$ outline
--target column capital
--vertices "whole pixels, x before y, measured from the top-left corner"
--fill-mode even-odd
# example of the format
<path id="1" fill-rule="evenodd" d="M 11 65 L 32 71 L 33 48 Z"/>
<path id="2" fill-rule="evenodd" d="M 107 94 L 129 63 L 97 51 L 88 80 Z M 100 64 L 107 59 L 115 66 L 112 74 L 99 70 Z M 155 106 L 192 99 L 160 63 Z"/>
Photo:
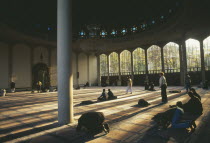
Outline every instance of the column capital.
<path id="1" fill-rule="evenodd" d="M 203 38 L 200 37 L 196 39 L 201 43 L 203 43 L 204 38 L 202 37 Z"/>
<path id="2" fill-rule="evenodd" d="M 79 53 L 78 51 L 73 51 L 73 52 L 76 56 L 80 54 Z"/>
<path id="3" fill-rule="evenodd" d="M 119 54 L 123 51 L 125 50 L 120 49 L 122 50 L 117 50 L 116 53 Z"/>
<path id="4" fill-rule="evenodd" d="M 168 42 L 164 42 L 160 43 L 154 44 L 160 47 L 161 48 L 163 48 L 167 43 Z"/>
<path id="5" fill-rule="evenodd" d="M 92 54 L 89 52 L 84 53 L 87 55 L 85 56 L 90 56 Z"/>
<path id="6" fill-rule="evenodd" d="M 20 43 L 10 42 L 12 43 L 7 43 L 8 47 L 11 48 L 16 47 L 14 46 Z"/>
<path id="7" fill-rule="evenodd" d="M 133 48 L 135 47 L 131 48 L 130 48 L 127 50 L 131 52 L 131 53 L 138 47 Z"/>
<path id="8" fill-rule="evenodd" d="M 105 54 L 107 55 L 108 56 L 113 52 L 109 52 Z"/>
<path id="9" fill-rule="evenodd" d="M 96 53 L 94 54 L 96 57 L 100 57 L 100 53 Z"/>

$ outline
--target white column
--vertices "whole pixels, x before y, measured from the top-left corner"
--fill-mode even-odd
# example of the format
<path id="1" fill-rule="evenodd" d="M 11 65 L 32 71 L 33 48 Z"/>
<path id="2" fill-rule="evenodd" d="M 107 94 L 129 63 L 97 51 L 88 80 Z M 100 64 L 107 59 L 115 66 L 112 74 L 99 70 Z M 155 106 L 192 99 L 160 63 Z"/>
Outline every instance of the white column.
<path id="1" fill-rule="evenodd" d="M 90 77 L 88 76 L 90 76 L 89 71 L 89 54 L 87 54 L 87 80 L 89 83 L 89 87 L 91 85 L 90 81 Z"/>
<path id="2" fill-rule="evenodd" d="M 52 51 L 50 47 L 48 47 L 48 64 L 49 74 L 50 82 L 49 80 L 50 84 L 48 85 L 51 86 L 51 82 L 52 68 L 52 64 L 51 59 L 52 55 Z M 49 88 L 50 88 L 51 87 L 49 87 Z M 51 91 L 52 91 L 52 90 L 51 89 Z"/>
<path id="3" fill-rule="evenodd" d="M 51 63 L 52 65 L 51 61 L 52 55 L 52 51 L 50 47 L 48 49 L 48 67 L 51 68 Z"/>
<path id="4" fill-rule="evenodd" d="M 121 82 L 121 67 L 120 63 L 121 59 L 120 57 L 120 53 L 118 53 L 118 63 L 119 75 L 119 79 Z"/>
<path id="5" fill-rule="evenodd" d="M 76 83 L 78 87 L 79 85 L 79 70 L 78 61 L 79 53 L 76 53 Z"/>
<path id="6" fill-rule="evenodd" d="M 164 56 L 163 47 L 161 47 L 161 62 L 162 68 L 162 72 L 165 72 L 164 61 Z"/>
<path id="7" fill-rule="evenodd" d="M 134 80 L 134 76 L 133 65 L 133 51 L 131 51 L 131 76 L 132 80 Z"/>
<path id="8" fill-rule="evenodd" d="M 109 61 L 110 63 L 109 59 L 109 55 L 107 55 L 107 75 L 109 84 L 108 85 L 110 84 L 110 78 L 109 80 L 110 75 L 109 70 Z"/>
<path id="9" fill-rule="evenodd" d="M 205 68 L 204 55 L 203 42 L 203 40 L 198 41 L 200 42 L 200 49 L 201 63 L 201 71 L 202 81 L 204 84 L 205 80 Z"/>
<path id="10" fill-rule="evenodd" d="M 182 60 L 183 64 L 182 63 L 183 67 L 183 72 L 184 76 L 183 79 L 185 79 L 185 75 L 187 74 L 187 61 L 186 48 L 186 44 L 184 39 L 183 38 L 182 45 L 182 52 L 183 60 L 182 58 L 183 62 Z"/>
<path id="11" fill-rule="evenodd" d="M 101 86 L 101 82 L 100 69 L 100 55 L 96 55 L 97 57 L 97 74 L 98 82 L 98 86 Z"/>
<path id="12" fill-rule="evenodd" d="M 107 68 L 108 80 L 109 78 L 109 61 L 110 63 L 109 59 L 109 55 L 107 55 Z"/>
<path id="13" fill-rule="evenodd" d="M 57 60 L 58 66 L 57 64 L 58 82 L 58 120 L 59 124 L 63 125 L 65 124 L 72 123 L 73 121 L 73 84 L 72 63 L 72 19 L 71 21 L 72 15 L 72 0 L 58 0 L 57 13 Z"/>
<path id="14" fill-rule="evenodd" d="M 183 87 L 184 83 L 184 77 L 183 64 L 183 52 L 181 42 L 179 44 L 179 49 L 180 63 L 180 85 L 182 85 Z"/>
<path id="15" fill-rule="evenodd" d="M 145 54 L 145 64 L 146 76 L 148 76 L 148 66 L 147 53 L 147 49 L 144 50 Z"/>
<path id="16" fill-rule="evenodd" d="M 35 47 L 31 46 L 30 51 L 30 59 L 31 71 L 30 69 L 31 73 L 31 87 L 33 91 L 33 88 L 36 88 L 34 87 L 33 86 L 33 75 L 32 71 L 33 73 L 34 59 L 34 48 Z"/>
<path id="17" fill-rule="evenodd" d="M 8 87 L 10 90 L 10 84 L 13 79 L 13 45 L 9 45 L 8 56 L 8 62 L 9 66 L 8 67 Z"/>

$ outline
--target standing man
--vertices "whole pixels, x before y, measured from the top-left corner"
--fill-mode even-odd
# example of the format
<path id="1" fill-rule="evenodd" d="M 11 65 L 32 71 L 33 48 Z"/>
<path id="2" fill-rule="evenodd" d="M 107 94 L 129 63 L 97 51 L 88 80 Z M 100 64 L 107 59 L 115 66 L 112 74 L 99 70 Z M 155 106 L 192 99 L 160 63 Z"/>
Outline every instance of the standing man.
<path id="1" fill-rule="evenodd" d="M 186 93 L 188 93 L 189 90 L 190 92 L 191 84 L 191 80 L 189 74 L 187 72 L 185 79 L 185 80 Z"/>
<path id="2" fill-rule="evenodd" d="M 11 87 L 11 92 L 15 92 L 15 82 L 13 80 L 10 85 Z"/>
<path id="3" fill-rule="evenodd" d="M 42 88 L 42 82 L 40 81 L 39 80 L 37 84 L 38 88 L 38 93 L 40 93 Z"/>
<path id="4" fill-rule="evenodd" d="M 132 93 L 132 80 L 129 76 L 128 81 L 128 85 L 126 91 L 126 95 L 130 89 L 131 95 Z"/>
<path id="5" fill-rule="evenodd" d="M 161 89 L 162 102 L 165 103 L 167 103 L 168 102 L 167 95 L 166 91 L 167 85 L 166 79 L 163 72 L 160 73 L 159 86 Z"/>

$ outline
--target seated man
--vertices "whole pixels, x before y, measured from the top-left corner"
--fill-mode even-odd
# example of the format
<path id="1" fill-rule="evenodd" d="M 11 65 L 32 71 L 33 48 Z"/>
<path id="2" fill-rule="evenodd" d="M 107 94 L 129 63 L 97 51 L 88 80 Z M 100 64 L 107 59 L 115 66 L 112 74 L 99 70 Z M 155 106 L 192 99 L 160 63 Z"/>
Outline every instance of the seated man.
<path id="1" fill-rule="evenodd" d="M 208 81 L 206 80 L 203 85 L 203 89 L 208 89 Z"/>
<path id="2" fill-rule="evenodd" d="M 107 96 L 104 88 L 102 94 L 98 97 L 98 101 L 106 101 L 107 100 Z"/>
<path id="3" fill-rule="evenodd" d="M 190 90 L 194 95 L 195 96 L 200 99 L 201 102 L 201 97 L 196 91 L 194 88 L 191 88 Z"/>
<path id="4" fill-rule="evenodd" d="M 203 111 L 202 103 L 201 102 L 199 98 L 195 96 L 194 95 L 192 92 L 188 92 L 189 97 L 190 95 L 190 100 L 186 103 L 183 105 L 183 108 L 185 112 L 188 112 L 193 114 L 194 115 L 201 115 Z"/>
<path id="5" fill-rule="evenodd" d="M 155 91 L 154 87 L 154 83 L 152 81 L 149 86 L 150 86 L 149 90 L 151 91 Z"/>
<path id="6" fill-rule="evenodd" d="M 84 88 L 87 87 L 89 87 L 89 82 L 86 82 L 85 86 L 84 84 Z"/>
<path id="7" fill-rule="evenodd" d="M 113 92 L 109 89 L 108 90 L 108 100 L 118 99 L 117 98 L 117 96 L 114 96 Z"/>
<path id="8" fill-rule="evenodd" d="M 194 121 L 192 120 L 185 121 L 181 122 L 181 119 L 184 113 L 183 106 L 182 107 L 182 102 L 180 101 L 178 102 L 177 102 L 176 106 L 177 106 L 175 111 L 173 115 L 172 122 L 171 121 L 172 125 L 172 128 L 189 128 L 193 129 L 192 127 L 196 128 L 196 125 Z"/>
<path id="9" fill-rule="evenodd" d="M 83 114 L 81 114 L 83 115 L 79 118 L 78 123 L 76 130 L 79 131 L 84 130 L 82 131 L 86 131 L 89 135 L 94 136 L 94 135 L 102 132 L 103 130 L 106 133 L 110 132 L 109 131 L 109 127 L 107 123 L 104 123 L 105 118 L 103 113 L 101 112 L 88 112 Z"/>

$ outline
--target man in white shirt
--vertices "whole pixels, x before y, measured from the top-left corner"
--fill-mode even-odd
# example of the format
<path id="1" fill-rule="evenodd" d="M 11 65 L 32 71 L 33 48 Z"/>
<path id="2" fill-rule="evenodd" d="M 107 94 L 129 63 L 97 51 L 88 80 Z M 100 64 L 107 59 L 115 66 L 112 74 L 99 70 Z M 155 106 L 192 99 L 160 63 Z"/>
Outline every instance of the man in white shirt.
<path id="1" fill-rule="evenodd" d="M 168 102 L 167 98 L 166 87 L 167 89 L 167 84 L 166 79 L 163 72 L 160 73 L 159 86 L 161 89 L 162 102 L 167 103 Z"/>
<path id="2" fill-rule="evenodd" d="M 129 76 L 128 83 L 128 85 L 126 91 L 126 95 L 128 92 L 129 91 L 130 91 L 132 95 L 132 80 Z"/>

